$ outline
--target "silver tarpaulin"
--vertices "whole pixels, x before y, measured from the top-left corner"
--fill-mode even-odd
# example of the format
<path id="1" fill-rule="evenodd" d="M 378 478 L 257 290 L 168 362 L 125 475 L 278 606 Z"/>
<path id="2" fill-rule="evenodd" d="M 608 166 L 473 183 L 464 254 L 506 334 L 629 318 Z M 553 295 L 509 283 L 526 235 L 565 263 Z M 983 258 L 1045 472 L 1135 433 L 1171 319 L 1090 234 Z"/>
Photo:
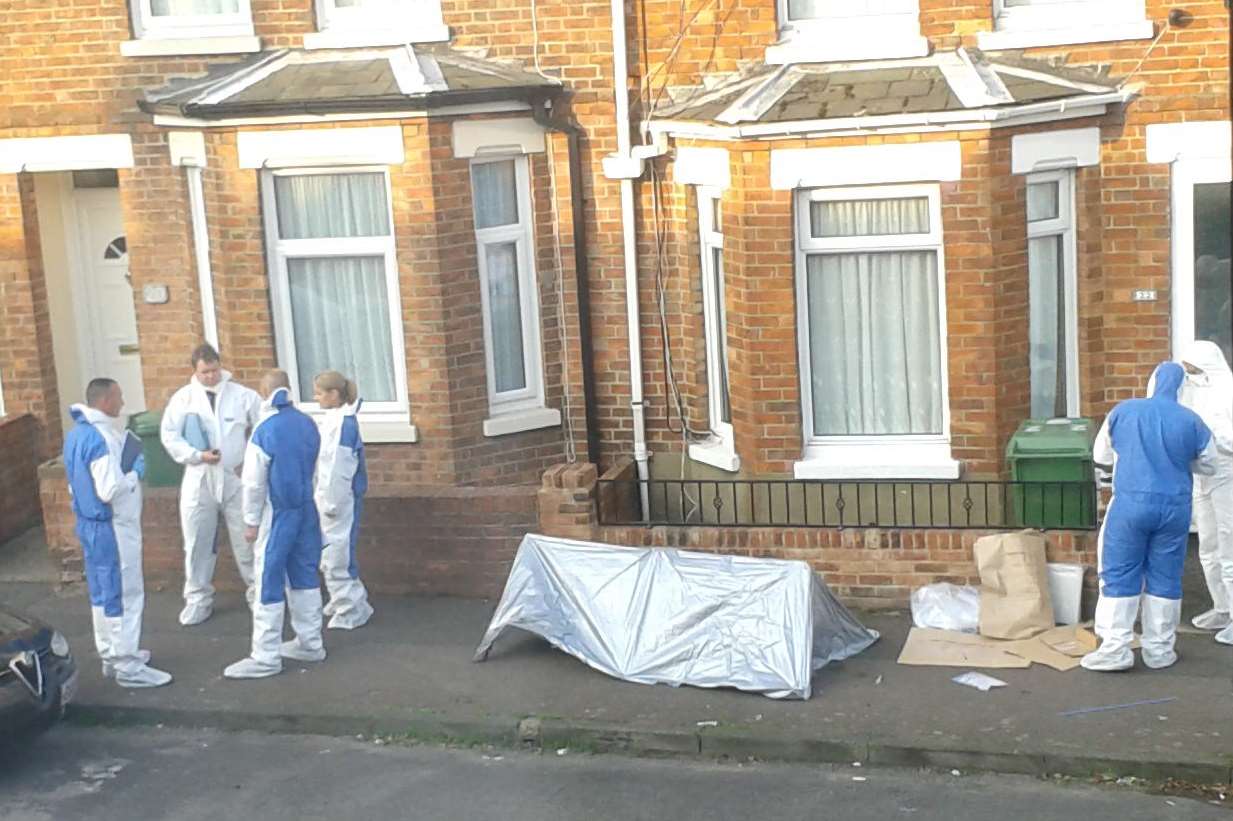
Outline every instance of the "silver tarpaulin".
<path id="1" fill-rule="evenodd" d="M 502 597 L 474 660 L 483 661 L 497 638 L 509 626 L 529 631 L 604 673 L 633 682 L 736 688 L 778 698 L 810 698 L 812 673 L 830 662 L 849 658 L 876 642 L 879 633 L 863 627 L 804 562 L 717 555 L 671 549 L 630 548 L 529 534 L 521 543 Z"/>

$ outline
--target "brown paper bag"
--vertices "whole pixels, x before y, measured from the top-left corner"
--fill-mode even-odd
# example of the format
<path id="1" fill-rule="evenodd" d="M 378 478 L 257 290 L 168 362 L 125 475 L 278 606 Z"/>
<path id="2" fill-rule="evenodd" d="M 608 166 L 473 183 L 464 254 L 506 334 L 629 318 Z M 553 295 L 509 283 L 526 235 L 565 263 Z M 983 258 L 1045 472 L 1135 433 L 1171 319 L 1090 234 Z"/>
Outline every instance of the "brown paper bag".
<path id="1" fill-rule="evenodd" d="M 979 629 L 981 636 L 1002 639 L 1020 639 L 1029 638 L 1054 627 L 1046 558 L 1046 541 L 1042 534 L 1030 529 L 1021 532 L 992 535 L 980 538 L 974 545 L 975 558 L 981 581 L 981 595 Z"/>

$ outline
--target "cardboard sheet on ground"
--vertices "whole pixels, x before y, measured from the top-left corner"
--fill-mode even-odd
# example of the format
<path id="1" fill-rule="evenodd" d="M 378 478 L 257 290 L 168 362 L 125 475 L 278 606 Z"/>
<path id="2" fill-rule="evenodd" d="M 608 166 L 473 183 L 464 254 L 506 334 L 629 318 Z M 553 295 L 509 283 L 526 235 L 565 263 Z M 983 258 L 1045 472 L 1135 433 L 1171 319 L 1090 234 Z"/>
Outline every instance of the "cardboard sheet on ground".
<path id="1" fill-rule="evenodd" d="M 878 632 L 863 627 L 804 562 L 697 553 L 673 549 L 636 548 L 528 535 L 520 546 L 501 600 L 474 659 L 482 662 L 498 635 L 509 626 L 527 630 L 602 672 L 633 682 L 736 688 L 778 698 L 810 696 L 812 674 L 826 664 L 854 656 L 878 640 Z"/>
<path id="2" fill-rule="evenodd" d="M 912 628 L 897 663 L 913 666 L 946 666 L 1009 669 L 1030 667 L 1035 662 L 1063 672 L 1078 667 L 1080 657 L 1096 647 L 1095 637 L 1082 627 L 1064 626 L 1052 629 L 1030 639 L 1006 641 L 955 631 Z"/>

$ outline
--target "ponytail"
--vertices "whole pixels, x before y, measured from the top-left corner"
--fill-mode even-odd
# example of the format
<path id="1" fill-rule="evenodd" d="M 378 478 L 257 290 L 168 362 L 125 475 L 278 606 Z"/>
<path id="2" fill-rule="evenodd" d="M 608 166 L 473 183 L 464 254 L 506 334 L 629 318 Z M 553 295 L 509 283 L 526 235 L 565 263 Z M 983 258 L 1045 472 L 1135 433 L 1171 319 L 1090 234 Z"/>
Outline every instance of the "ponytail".
<path id="1" fill-rule="evenodd" d="M 314 381 L 315 385 L 323 391 L 337 391 L 344 404 L 353 404 L 358 398 L 358 390 L 356 383 L 337 371 L 330 370 L 318 374 Z"/>

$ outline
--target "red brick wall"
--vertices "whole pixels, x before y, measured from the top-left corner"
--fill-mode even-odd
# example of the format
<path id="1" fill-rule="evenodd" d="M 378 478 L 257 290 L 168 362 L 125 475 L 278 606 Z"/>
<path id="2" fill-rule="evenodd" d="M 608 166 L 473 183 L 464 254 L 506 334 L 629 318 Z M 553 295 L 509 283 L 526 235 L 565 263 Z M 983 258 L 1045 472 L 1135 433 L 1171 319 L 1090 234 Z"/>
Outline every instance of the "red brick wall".
<path id="1" fill-rule="evenodd" d="M 33 416 L 24 414 L 0 416 L 0 475 L 0 545 L 39 523 L 40 507 L 37 476 L 38 455 L 37 450 L 38 424 Z"/>

